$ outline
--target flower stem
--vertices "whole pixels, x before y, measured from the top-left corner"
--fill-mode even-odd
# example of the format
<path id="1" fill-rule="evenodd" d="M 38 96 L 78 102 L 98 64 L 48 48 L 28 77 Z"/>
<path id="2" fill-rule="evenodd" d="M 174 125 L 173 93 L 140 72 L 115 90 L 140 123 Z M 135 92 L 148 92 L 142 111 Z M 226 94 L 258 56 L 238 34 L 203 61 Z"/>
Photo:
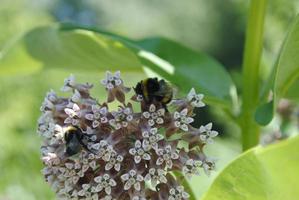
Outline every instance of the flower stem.
<path id="1" fill-rule="evenodd" d="M 196 200 L 196 197 L 188 181 L 189 180 L 186 180 L 185 176 L 179 171 L 174 171 L 173 173 L 176 177 L 179 181 L 180 180 L 181 185 L 184 186 L 185 191 L 190 195 L 189 200 Z"/>
<path id="2" fill-rule="evenodd" d="M 242 108 L 241 119 L 240 123 L 242 134 L 242 141 L 243 151 L 244 151 L 258 144 L 259 139 L 260 129 L 259 125 L 255 122 L 254 118 L 254 114 L 258 104 L 259 90 L 259 69 L 263 45 L 263 35 L 264 23 L 267 0 L 251 0 L 249 14 L 246 31 L 246 35 L 245 48 L 243 60 L 243 85 Z"/>

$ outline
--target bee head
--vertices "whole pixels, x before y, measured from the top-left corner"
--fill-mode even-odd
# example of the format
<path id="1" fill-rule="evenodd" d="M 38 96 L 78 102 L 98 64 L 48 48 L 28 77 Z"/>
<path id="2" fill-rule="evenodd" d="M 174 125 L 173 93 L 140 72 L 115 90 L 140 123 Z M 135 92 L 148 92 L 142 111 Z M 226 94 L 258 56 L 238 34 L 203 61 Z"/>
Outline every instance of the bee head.
<path id="1" fill-rule="evenodd" d="M 69 139 L 70 138 L 74 136 L 78 136 L 81 135 L 81 131 L 78 127 L 74 126 L 69 126 L 65 128 L 64 127 L 63 133 L 64 131 L 64 138 L 67 143 Z"/>
<path id="2" fill-rule="evenodd" d="M 160 85 L 158 79 L 159 78 L 149 78 L 148 80 L 147 78 L 146 85 L 147 88 L 149 93 L 153 93 L 159 91 L 160 87 Z"/>
<path id="3" fill-rule="evenodd" d="M 142 81 L 141 81 L 139 82 L 138 82 L 136 86 L 133 88 L 136 94 L 142 95 L 143 94 L 142 85 Z"/>

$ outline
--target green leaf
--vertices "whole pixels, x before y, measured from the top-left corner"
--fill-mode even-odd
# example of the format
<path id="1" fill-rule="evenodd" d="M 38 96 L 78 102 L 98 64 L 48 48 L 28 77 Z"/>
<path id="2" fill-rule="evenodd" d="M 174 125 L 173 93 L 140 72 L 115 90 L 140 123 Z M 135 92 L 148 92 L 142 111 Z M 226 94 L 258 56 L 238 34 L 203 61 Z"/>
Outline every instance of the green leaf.
<path id="1" fill-rule="evenodd" d="M 32 72 L 44 68 L 55 67 L 67 69 L 83 69 L 114 70 L 118 69 L 133 70 L 142 70 L 141 63 L 147 72 L 153 72 L 169 80 L 178 86 L 181 91 L 186 94 L 193 87 L 199 92 L 204 93 L 206 102 L 229 107 L 231 104 L 231 92 L 234 92 L 235 87 L 228 73 L 222 65 L 212 58 L 202 53 L 197 52 L 175 42 L 161 38 L 151 38 L 140 41 L 136 41 L 94 28 L 80 26 L 69 24 L 62 24 L 59 26 L 38 28 L 28 33 L 12 47 L 1 53 L 4 55 L 0 59 L 0 74 L 18 72 Z"/>
<path id="2" fill-rule="evenodd" d="M 62 68 L 66 69 L 95 70 L 119 70 L 123 69 L 130 70 L 137 70 L 141 71 L 141 65 L 135 54 L 120 42 L 112 39 L 102 34 L 86 30 L 79 29 L 75 30 L 62 30 L 57 26 L 36 28 L 23 36 L 23 37 L 14 44 L 1 52 L 0 63 L 0 74 L 6 74 L 18 72 L 32 72 L 44 68 Z"/>
<path id="3" fill-rule="evenodd" d="M 273 106 L 272 110 L 274 111 L 279 99 L 283 97 L 293 100 L 299 100 L 299 93 L 297 92 L 299 88 L 299 59 L 298 55 L 299 47 L 299 14 L 295 19 L 290 29 L 280 50 L 279 55 L 276 61 L 272 71 L 267 81 L 263 86 L 261 91 L 260 100 L 261 102 L 265 102 L 272 90 L 274 91 L 273 100 Z M 261 123 L 258 120 L 257 122 L 262 125 L 265 125 L 270 122 L 273 117 L 273 113 L 272 115 L 268 115 L 269 119 Z M 262 105 L 266 105 L 268 103 L 261 103 Z M 255 112 L 259 112 L 258 110 Z"/>
<path id="4" fill-rule="evenodd" d="M 259 124 L 264 126 L 271 122 L 272 118 L 273 118 L 274 110 L 273 111 L 274 107 L 273 100 L 271 101 L 266 103 L 259 106 L 256 111 L 255 115 L 255 119 Z"/>
<path id="5" fill-rule="evenodd" d="M 221 64 L 206 54 L 197 52 L 178 43 L 162 38 L 150 38 L 138 42 L 137 44 L 146 51 L 141 51 L 137 54 L 142 58 L 141 62 L 151 70 L 163 76 L 177 85 L 182 90 L 186 93 L 193 87 L 199 91 L 197 92 L 205 93 L 207 102 L 211 102 L 223 104 L 230 104 L 231 98 L 230 96 L 231 90 L 235 88 L 231 78 L 229 74 Z M 148 52 L 154 53 L 152 55 Z"/>
<path id="6" fill-rule="evenodd" d="M 299 141 L 299 137 L 297 137 L 266 147 L 256 147 L 244 153 L 225 168 L 215 180 L 210 188 L 203 198 L 203 200 L 217 200 L 221 199 L 240 200 L 248 199 L 261 200 L 295 200 L 299 195 L 299 175 L 298 171 L 299 165 L 299 156 L 298 151 Z"/>
<path id="7" fill-rule="evenodd" d="M 275 81 L 274 90 L 275 93 L 277 98 L 285 97 L 288 92 L 288 91 L 293 85 L 293 84 L 297 82 L 299 77 L 299 58 L 298 54 L 299 50 L 299 14 L 295 19 L 293 24 L 288 34 L 284 44 L 281 51 L 278 62 L 277 63 L 277 68 Z M 299 97 L 299 93 L 297 92 L 295 93 L 295 97 L 297 98 Z M 298 91 L 299 88 L 299 84 L 295 84 L 297 91 Z M 293 95 L 288 97 L 294 98 L 294 93 Z M 291 91 L 295 91 L 294 87 Z"/>
<path id="8" fill-rule="evenodd" d="M 159 75 L 166 78 L 179 87 L 180 91 L 182 91 L 186 94 L 193 87 L 206 95 L 205 99 L 207 103 L 213 103 L 219 105 L 223 105 L 227 106 L 231 104 L 231 93 L 235 93 L 235 87 L 229 74 L 221 64 L 214 59 L 203 53 L 197 52 L 176 42 L 163 38 L 149 38 L 139 41 L 135 41 L 131 39 L 92 27 L 82 26 L 68 23 L 64 23 L 59 27 L 63 30 L 70 30 L 83 29 L 95 31 L 110 37 L 123 43 L 129 48 L 136 53 L 149 75 Z"/>

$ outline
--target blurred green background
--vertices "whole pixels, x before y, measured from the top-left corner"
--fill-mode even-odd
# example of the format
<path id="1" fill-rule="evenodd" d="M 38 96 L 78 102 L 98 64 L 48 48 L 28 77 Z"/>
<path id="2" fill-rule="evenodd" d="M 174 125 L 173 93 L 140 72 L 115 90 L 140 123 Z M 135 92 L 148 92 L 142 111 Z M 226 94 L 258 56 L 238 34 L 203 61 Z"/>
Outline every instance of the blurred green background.
<path id="1" fill-rule="evenodd" d="M 0 0 L 0 57 L 4 51 L 27 31 L 38 26 L 51 24 L 57 22 L 72 22 L 80 25 L 93 26 L 132 38 L 139 39 L 150 36 L 161 36 L 172 39 L 196 50 L 210 54 L 226 67 L 240 90 L 240 69 L 242 58 L 246 17 L 249 1 L 245 0 L 190 0 L 186 1 L 176 0 L 132 0 L 122 1 L 112 0 L 108 1 L 100 0 L 38 0 Z M 0 74 L 0 196 L 0 200 L 33 200 L 54 199 L 54 195 L 40 173 L 42 166 L 40 159 L 39 148 L 41 140 L 36 133 L 37 120 L 40 114 L 39 108 L 47 91 L 51 88 L 57 91 L 62 86 L 64 78 L 71 73 L 75 74 L 79 81 L 97 83 L 93 93 L 102 99 L 101 95 L 103 90 L 98 83 L 104 74 L 85 71 L 72 71 L 64 69 L 48 69 L 37 73 L 31 74 L 24 73 L 15 75 L 5 76 Z M 239 131 L 236 125 L 232 123 L 224 123 L 223 114 L 217 110 L 207 108 L 200 112 L 202 122 L 213 121 L 217 130 L 222 134 L 208 150 L 210 155 L 219 159 L 217 171 L 210 177 L 203 175 L 192 180 L 192 185 L 199 195 L 206 191 L 213 179 L 224 166 L 241 152 L 241 148 L 238 143 Z M 299 2 L 295 0 L 269 0 L 266 21 L 264 52 L 262 62 L 263 66 L 262 80 L 267 77 L 278 53 L 281 44 L 292 19 L 299 10 Z M 138 74 L 122 70 L 127 85 L 132 86 L 142 77 L 146 76 L 142 73 Z"/>

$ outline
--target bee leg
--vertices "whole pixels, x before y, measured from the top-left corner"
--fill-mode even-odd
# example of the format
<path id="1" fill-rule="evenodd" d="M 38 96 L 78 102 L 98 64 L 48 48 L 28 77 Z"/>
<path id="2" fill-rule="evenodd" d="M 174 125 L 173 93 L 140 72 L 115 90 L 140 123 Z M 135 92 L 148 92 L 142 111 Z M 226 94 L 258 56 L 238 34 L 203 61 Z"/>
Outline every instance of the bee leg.
<path id="1" fill-rule="evenodd" d="M 167 105 L 163 104 L 162 105 L 162 106 L 165 110 L 166 113 L 170 112 L 169 111 L 167 107 Z"/>
<path id="2" fill-rule="evenodd" d="M 72 143 L 71 141 L 66 148 L 66 155 L 68 156 L 72 156 L 80 152 L 81 148 L 80 141 L 76 141 L 74 138 Z"/>
<path id="3" fill-rule="evenodd" d="M 95 154 L 97 153 L 89 149 L 87 145 L 85 145 L 87 144 L 83 142 L 83 138 L 81 141 L 80 139 L 80 143 L 83 148 L 87 151 L 91 153 Z M 84 140 L 85 138 L 89 141 L 86 142 L 93 142 L 89 137 L 83 136 Z"/>
<path id="4" fill-rule="evenodd" d="M 79 151 L 80 150 L 76 150 L 72 148 L 68 147 L 66 149 L 66 155 L 68 156 L 72 156 L 78 153 Z"/>

